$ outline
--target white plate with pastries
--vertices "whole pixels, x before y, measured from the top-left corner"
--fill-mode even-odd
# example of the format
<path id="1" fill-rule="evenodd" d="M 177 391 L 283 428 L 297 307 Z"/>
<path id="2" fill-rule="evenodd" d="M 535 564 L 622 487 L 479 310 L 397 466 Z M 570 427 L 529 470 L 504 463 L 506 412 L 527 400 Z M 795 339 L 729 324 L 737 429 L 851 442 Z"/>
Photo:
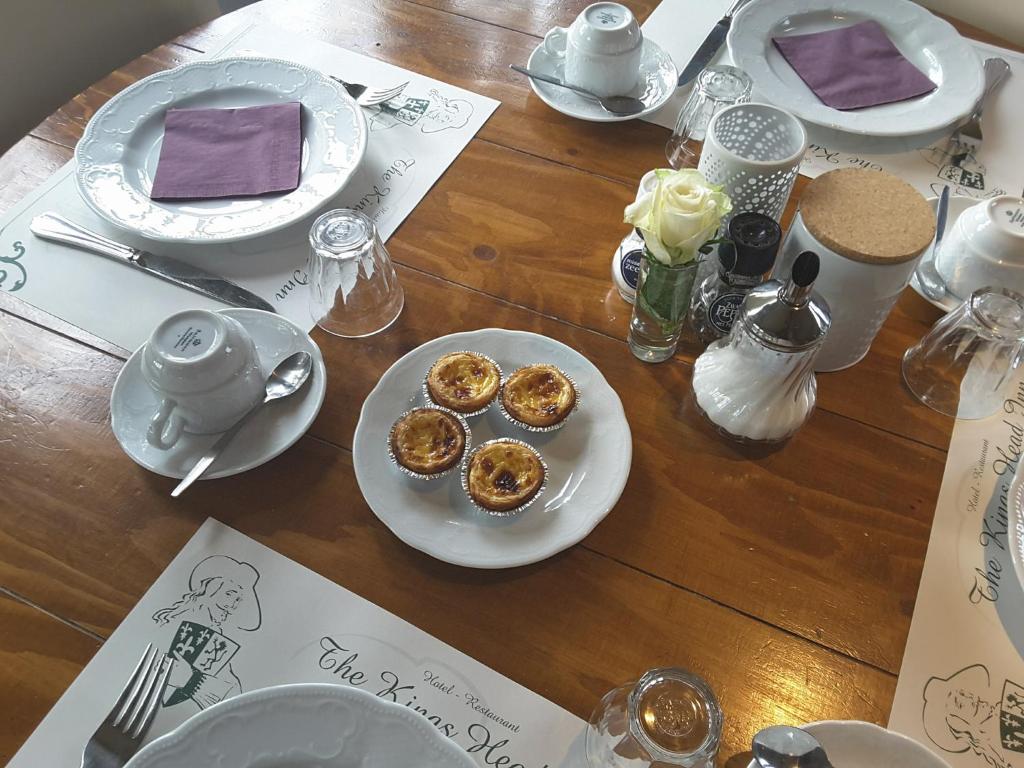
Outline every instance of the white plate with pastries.
<path id="1" fill-rule="evenodd" d="M 631 434 L 620 399 L 598 369 L 580 353 L 559 342 L 537 334 L 493 328 L 448 335 L 426 343 L 406 354 L 386 371 L 363 404 L 353 443 L 353 461 L 358 484 L 373 513 L 405 543 L 445 562 L 476 568 L 506 568 L 538 562 L 579 542 L 611 511 L 624 489 L 631 463 Z M 463 489 L 458 471 L 436 480 L 420 480 L 403 474 L 389 457 L 388 438 L 393 422 L 404 412 L 427 404 L 423 389 L 424 375 L 442 355 L 467 350 L 492 358 L 506 377 L 521 366 L 541 363 L 556 366 L 575 382 L 580 394 L 579 405 L 559 430 L 540 433 L 523 430 L 504 417 L 496 401 L 485 413 L 468 419 L 472 447 L 495 438 L 512 438 L 528 443 L 538 450 L 547 466 L 546 486 L 531 506 L 512 516 L 492 516 L 474 506 Z"/>

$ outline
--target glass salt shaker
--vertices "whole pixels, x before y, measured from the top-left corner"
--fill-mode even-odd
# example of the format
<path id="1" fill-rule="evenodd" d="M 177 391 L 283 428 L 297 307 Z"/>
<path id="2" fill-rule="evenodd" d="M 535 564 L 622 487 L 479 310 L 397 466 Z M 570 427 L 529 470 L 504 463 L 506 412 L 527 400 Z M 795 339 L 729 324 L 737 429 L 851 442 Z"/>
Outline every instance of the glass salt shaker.
<path id="1" fill-rule="evenodd" d="M 728 334 L 749 291 L 763 282 L 774 265 L 782 234 L 778 223 L 770 217 L 760 213 L 748 212 L 739 214 L 729 222 L 726 236 L 729 240 L 720 245 L 718 251 L 718 269 L 703 280 L 694 292 L 689 317 L 691 325 L 703 343 L 707 344 Z"/>
<path id="2" fill-rule="evenodd" d="M 829 305 L 812 289 L 820 267 L 817 254 L 807 251 L 797 256 L 788 281 L 771 280 L 750 291 L 728 337 L 713 342 L 695 362 L 692 383 L 695 399 L 701 411 L 724 435 L 742 442 L 775 443 L 789 438 L 805 423 L 816 405 L 816 383 L 813 368 L 815 358 L 822 346 L 831 323 Z"/>
<path id="3" fill-rule="evenodd" d="M 660 668 L 648 671 L 637 681 L 614 689 L 604 696 L 592 715 L 586 734 L 586 755 L 591 768 L 660 768 L 670 766 L 683 766 L 687 768 L 712 768 L 722 733 L 723 714 L 715 695 L 704 679 L 679 668 Z"/>

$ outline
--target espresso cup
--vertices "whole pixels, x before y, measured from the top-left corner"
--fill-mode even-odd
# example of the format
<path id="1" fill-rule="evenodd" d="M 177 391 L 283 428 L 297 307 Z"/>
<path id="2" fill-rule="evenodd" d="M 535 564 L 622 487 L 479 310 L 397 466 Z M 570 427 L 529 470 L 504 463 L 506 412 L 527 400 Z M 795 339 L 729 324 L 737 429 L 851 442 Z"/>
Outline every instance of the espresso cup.
<path id="1" fill-rule="evenodd" d="M 1000 196 L 974 204 L 961 214 L 943 240 L 935 257 L 934 265 L 949 292 L 962 300 L 970 297 L 976 289 L 986 286 L 999 286 L 1024 294 L 1024 197 Z"/>
<path id="2" fill-rule="evenodd" d="M 183 311 L 170 316 L 158 325 L 145 345 L 141 356 L 143 377 L 161 398 L 161 404 L 152 419 L 147 434 L 148 443 L 164 451 L 173 446 L 184 432 L 207 434 L 225 431 L 261 400 L 265 390 L 265 383 L 254 342 L 246 330 L 236 319 L 220 313 L 197 309 Z"/>
<path id="3" fill-rule="evenodd" d="M 613 2 L 599 2 L 586 7 L 568 28 L 557 27 L 549 31 L 544 39 L 544 48 L 548 55 L 557 59 L 564 59 L 564 78 L 566 82 L 590 91 L 599 96 L 629 95 L 638 84 L 643 42 L 641 30 L 631 11 L 623 5 Z"/>

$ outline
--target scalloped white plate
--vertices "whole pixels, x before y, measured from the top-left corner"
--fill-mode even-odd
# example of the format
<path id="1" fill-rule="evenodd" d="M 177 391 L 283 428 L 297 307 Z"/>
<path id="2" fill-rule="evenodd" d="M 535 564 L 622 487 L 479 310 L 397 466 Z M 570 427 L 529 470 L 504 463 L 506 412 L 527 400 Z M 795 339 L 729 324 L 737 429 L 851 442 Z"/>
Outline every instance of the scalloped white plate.
<path id="1" fill-rule="evenodd" d="M 911 738 L 874 724 L 861 721 L 832 721 L 811 722 L 800 727 L 812 734 L 821 744 L 833 765 L 842 768 L 950 768 L 949 764 L 929 749 Z M 748 768 L 758 768 L 756 761 L 751 761 Z"/>
<path id="2" fill-rule="evenodd" d="M 189 64 L 152 75 L 123 90 L 100 108 L 89 122 L 75 152 L 78 188 L 84 200 L 97 214 L 119 227 L 157 241 L 197 243 L 227 242 L 258 236 L 284 227 L 312 213 L 342 190 L 364 156 L 368 128 L 361 110 L 339 83 L 306 66 L 280 60 L 249 57 L 236 57 Z M 164 116 L 169 108 L 237 108 L 293 101 L 302 102 L 302 154 L 300 183 L 296 190 L 282 194 L 197 201 L 153 201 L 149 197 L 162 143 Z"/>
<path id="3" fill-rule="evenodd" d="M 175 730 L 149 744 L 131 759 L 125 768 L 199 768 L 203 766 L 221 766 L 225 768 L 353 768 L 395 768 L 400 765 L 421 768 L 475 768 L 475 763 L 465 751 L 438 731 L 425 717 L 405 706 L 383 700 L 367 692 L 346 686 L 322 684 L 294 684 L 261 689 L 227 699 L 195 715 Z"/>
<path id="4" fill-rule="evenodd" d="M 446 562 L 475 568 L 500 568 L 524 565 L 545 559 L 583 540 L 613 507 L 623 491 L 631 465 L 631 432 L 618 396 L 591 361 L 566 345 L 538 334 L 500 329 L 484 329 L 436 338 L 407 353 L 386 371 L 364 402 L 353 440 L 353 463 L 360 490 L 375 515 L 406 544 Z M 477 351 L 494 359 L 505 373 L 531 363 L 550 363 L 564 370 L 580 386 L 580 406 L 562 429 L 540 434 L 522 430 L 505 419 L 496 405 L 469 421 L 474 446 L 496 437 L 513 437 L 530 443 L 542 454 L 549 471 L 546 491 L 527 510 L 510 517 L 494 517 L 474 508 L 463 491 L 458 473 L 431 482 L 406 477 L 388 460 L 387 437 L 394 420 L 409 408 L 424 404 L 421 386 L 425 373 L 440 355 L 459 350 Z"/>
<path id="5" fill-rule="evenodd" d="M 983 88 L 982 65 L 972 47 L 952 26 L 909 0 L 753 0 L 734 17 L 726 42 L 733 61 L 750 75 L 760 98 L 789 110 L 807 122 L 844 133 L 888 137 L 906 137 L 944 130 L 970 113 Z M 902 54 L 939 86 L 929 94 L 900 102 L 847 111 L 836 110 L 824 104 L 797 75 L 772 42 L 771 37 L 811 33 L 848 26 L 866 20 L 876 20 Z"/>

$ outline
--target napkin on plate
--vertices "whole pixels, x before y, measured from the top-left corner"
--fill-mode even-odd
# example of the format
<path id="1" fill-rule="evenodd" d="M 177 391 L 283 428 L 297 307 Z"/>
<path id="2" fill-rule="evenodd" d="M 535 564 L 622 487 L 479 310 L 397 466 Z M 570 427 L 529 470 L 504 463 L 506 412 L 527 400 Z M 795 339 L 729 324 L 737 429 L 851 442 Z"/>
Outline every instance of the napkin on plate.
<path id="1" fill-rule="evenodd" d="M 865 21 L 848 27 L 816 33 L 773 38 L 774 44 L 801 78 L 825 104 L 839 110 L 848 110 L 906 100 L 932 91 L 937 86 L 900 53 L 877 22 Z"/>
<path id="2" fill-rule="evenodd" d="M 226 109 L 173 109 L 168 111 L 165 118 L 163 142 L 150 198 L 156 200 L 177 200 L 249 196 L 294 190 L 299 184 L 301 151 L 301 103 L 294 102 L 253 107 Z"/>

